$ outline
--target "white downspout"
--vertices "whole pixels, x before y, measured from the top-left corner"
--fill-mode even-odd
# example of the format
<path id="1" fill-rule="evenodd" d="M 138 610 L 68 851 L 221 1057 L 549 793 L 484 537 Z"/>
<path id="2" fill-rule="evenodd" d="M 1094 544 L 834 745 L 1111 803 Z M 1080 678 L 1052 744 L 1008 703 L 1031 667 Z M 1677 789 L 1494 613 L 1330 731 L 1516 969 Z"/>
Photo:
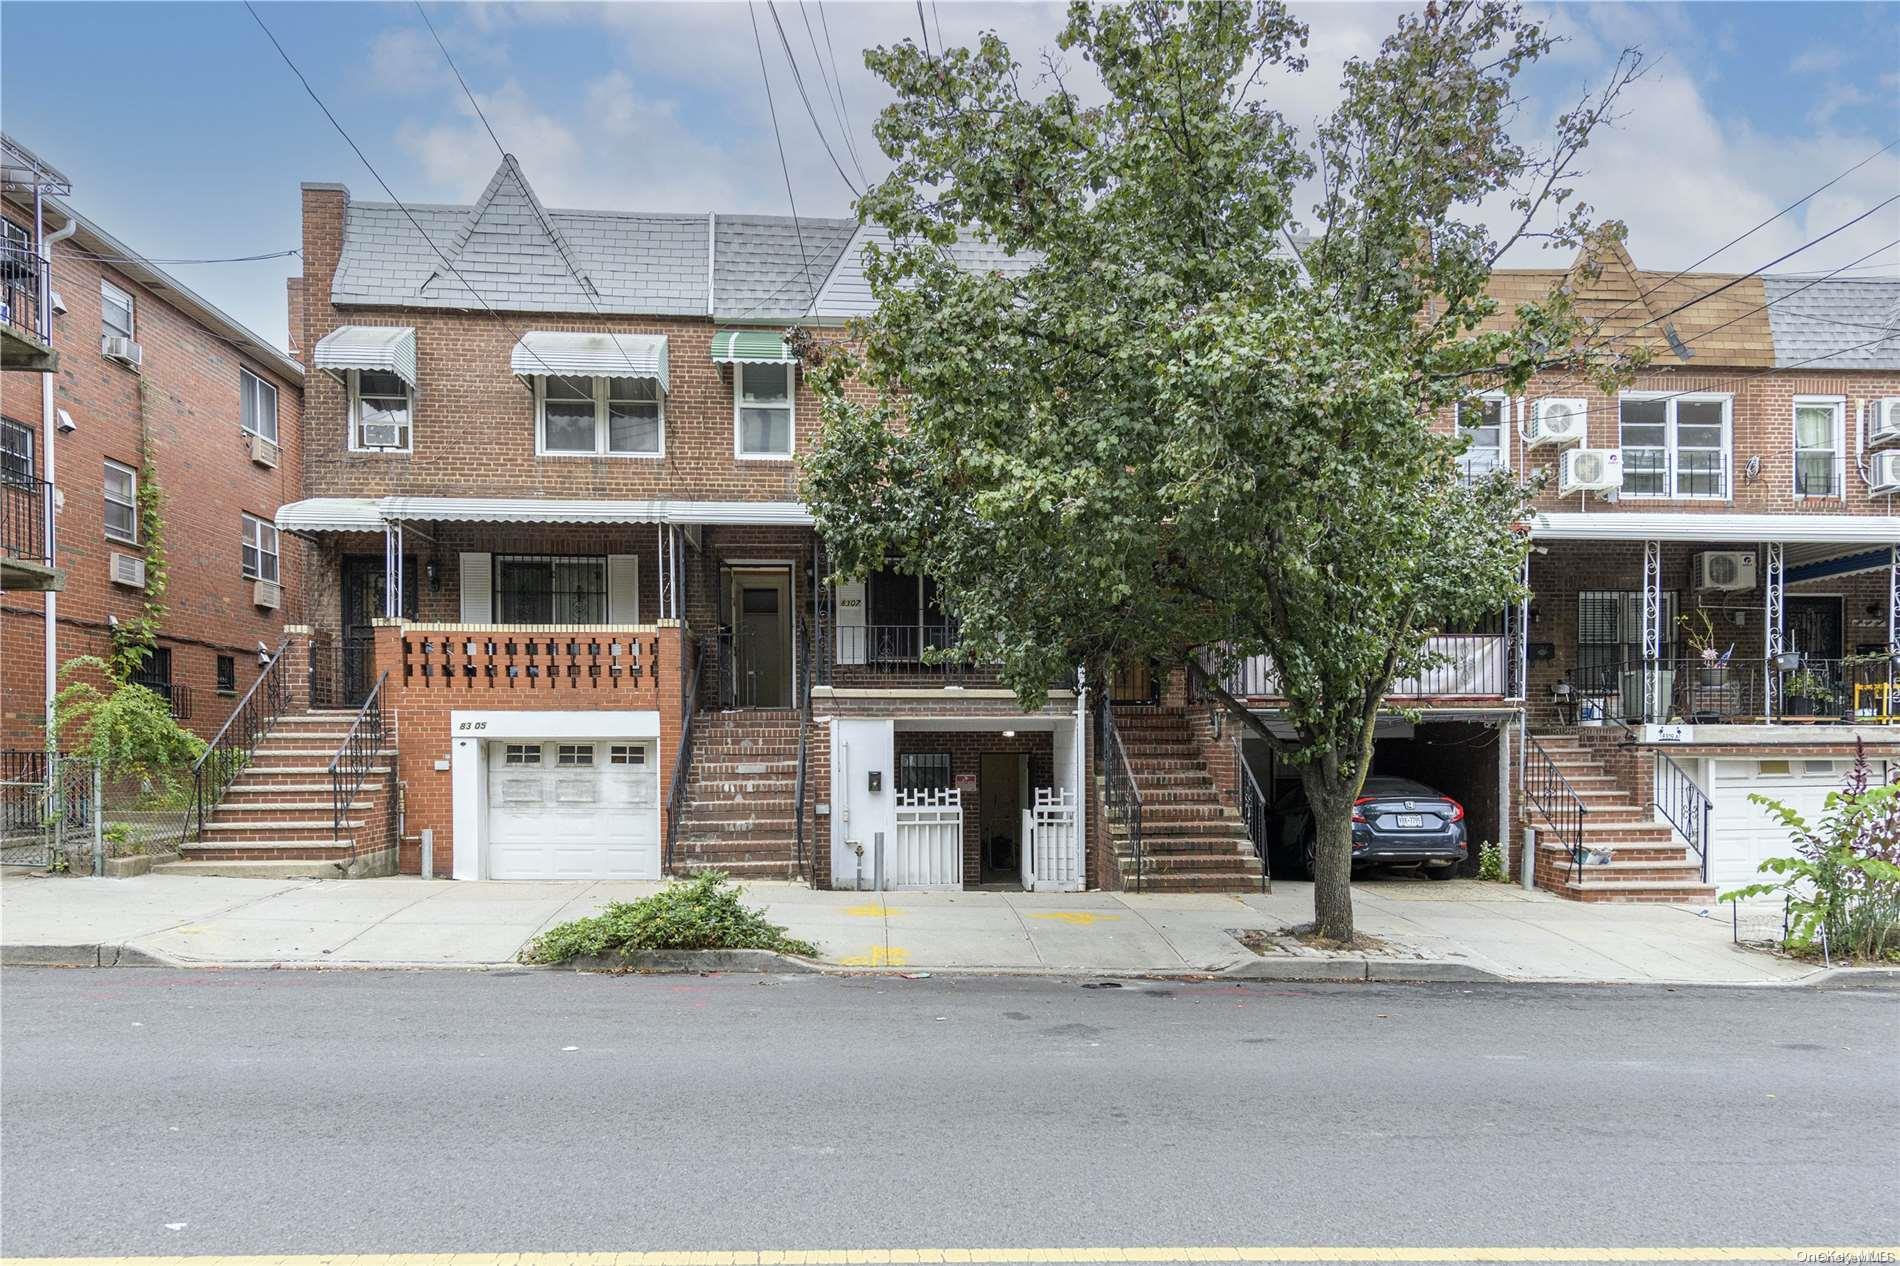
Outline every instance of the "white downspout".
<path id="1" fill-rule="evenodd" d="M 43 478 L 47 486 L 45 517 L 46 546 L 49 563 L 57 572 L 58 562 L 56 526 L 58 500 L 55 445 L 56 417 L 54 372 L 42 373 L 42 401 L 41 448 L 43 456 Z M 56 590 L 49 589 L 44 592 L 44 693 L 45 745 L 50 757 L 58 745 L 54 704 L 58 688 L 58 607 Z M 78 228 L 78 217 L 71 217 L 61 229 L 40 236 L 39 248 L 45 267 L 40 303 L 46 318 L 50 345 L 52 316 L 51 305 L 52 245 L 75 234 Z"/>

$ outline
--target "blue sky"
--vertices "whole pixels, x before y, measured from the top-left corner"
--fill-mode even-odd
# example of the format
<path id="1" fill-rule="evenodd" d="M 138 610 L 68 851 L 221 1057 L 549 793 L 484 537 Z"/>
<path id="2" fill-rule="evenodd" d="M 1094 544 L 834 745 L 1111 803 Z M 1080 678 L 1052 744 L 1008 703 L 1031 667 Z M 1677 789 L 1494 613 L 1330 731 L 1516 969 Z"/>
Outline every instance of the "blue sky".
<path id="1" fill-rule="evenodd" d="M 0 125 L 73 177 L 77 204 L 122 240 L 156 259 L 254 254 L 297 246 L 299 182 L 340 179 L 365 201 L 384 197 L 238 4 L 7 3 L 0 10 Z M 1629 222 L 1631 251 L 1643 267 L 1682 267 L 1900 135 L 1900 5 L 1804 3 L 1604 4 L 1544 9 L 1569 42 L 1532 76 L 1532 129 L 1599 79 L 1622 46 L 1639 45 L 1658 64 L 1630 96 L 1621 126 L 1592 149 L 1585 193 L 1601 212 Z M 783 212 L 787 207 L 748 10 L 744 3 L 431 5 L 429 11 L 497 130 L 550 206 Z M 465 201 L 477 194 L 499 159 L 410 4 L 269 3 L 259 11 L 402 200 Z M 879 174 L 869 125 L 884 95 L 860 62 L 862 47 L 917 35 L 915 5 L 780 0 L 776 7 L 821 121 L 853 176 L 827 93 L 834 49 L 845 113 L 866 171 Z M 1343 58 L 1373 51 L 1398 10 L 1386 5 L 1294 5 L 1313 30 L 1308 74 L 1270 85 L 1270 95 L 1295 121 L 1316 117 L 1331 104 Z M 1747 272 L 1900 190 L 1898 150 L 1711 262 L 1709 267 Z M 764 3 L 756 8 L 800 213 L 844 214 L 851 195 L 813 134 Z M 283 280 L 300 266 L 293 258 L 250 263 L 168 265 L 178 276 L 267 337 L 284 340 Z M 966 43 L 981 27 L 996 27 L 1025 60 L 1060 27 L 1058 6 L 939 3 L 928 6 L 932 38 Z M 1900 204 L 1782 266 L 1784 271 L 1832 268 L 1900 237 Z M 1900 250 L 1884 250 L 1869 262 L 1899 272 Z"/>

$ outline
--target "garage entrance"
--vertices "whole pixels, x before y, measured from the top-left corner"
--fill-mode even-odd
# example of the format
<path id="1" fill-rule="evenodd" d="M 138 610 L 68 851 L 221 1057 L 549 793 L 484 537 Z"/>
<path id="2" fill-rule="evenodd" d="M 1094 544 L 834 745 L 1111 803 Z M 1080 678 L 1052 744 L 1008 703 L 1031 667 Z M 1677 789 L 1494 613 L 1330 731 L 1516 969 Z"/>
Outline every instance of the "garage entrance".
<path id="1" fill-rule="evenodd" d="M 488 789 L 483 844 L 483 874 L 496 879 L 656 879 L 660 878 L 659 813 L 656 745 L 653 741 L 529 740 L 489 741 L 486 752 Z"/>
<path id="2" fill-rule="evenodd" d="M 1769 796 L 1793 809 L 1812 826 L 1817 825 L 1830 792 L 1842 789 L 1853 762 L 1846 757 L 1792 758 L 1767 759 L 1712 759 L 1709 791 L 1712 806 L 1707 880 L 1721 892 L 1773 878 L 1761 875 L 1758 867 L 1766 858 L 1790 856 L 1795 848 L 1786 830 L 1765 808 L 1749 800 L 1750 792 Z M 1889 764 L 1875 760 L 1870 763 L 1870 782 L 1878 786 L 1891 775 Z"/>

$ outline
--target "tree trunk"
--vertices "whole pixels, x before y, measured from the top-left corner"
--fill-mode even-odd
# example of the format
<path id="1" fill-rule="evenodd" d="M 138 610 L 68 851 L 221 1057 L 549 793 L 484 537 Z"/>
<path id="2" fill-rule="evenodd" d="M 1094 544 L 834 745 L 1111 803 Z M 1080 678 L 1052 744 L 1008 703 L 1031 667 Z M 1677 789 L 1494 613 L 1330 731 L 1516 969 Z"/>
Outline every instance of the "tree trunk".
<path id="1" fill-rule="evenodd" d="M 1350 945 L 1355 933 L 1351 891 L 1351 817 L 1354 798 L 1344 778 L 1330 777 L 1317 763 L 1303 768 L 1301 776 L 1312 814 L 1315 835 L 1314 882 L 1315 931 L 1320 937 Z"/>

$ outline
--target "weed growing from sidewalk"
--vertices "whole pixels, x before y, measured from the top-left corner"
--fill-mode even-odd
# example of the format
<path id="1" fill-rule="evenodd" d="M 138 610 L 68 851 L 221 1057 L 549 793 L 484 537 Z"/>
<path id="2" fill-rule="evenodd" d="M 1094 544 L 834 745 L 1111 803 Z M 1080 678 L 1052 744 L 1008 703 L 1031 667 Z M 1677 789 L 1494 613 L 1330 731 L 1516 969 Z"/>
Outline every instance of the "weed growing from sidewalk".
<path id="1" fill-rule="evenodd" d="M 1507 879 L 1502 849 L 1496 843 L 1486 842 L 1481 845 L 1479 855 L 1478 878 L 1483 881 L 1502 882 Z"/>
<path id="2" fill-rule="evenodd" d="M 524 948 L 520 957 L 526 962 L 556 964 L 580 958 L 614 958 L 649 950 L 760 949 L 816 958 L 815 945 L 787 936 L 783 927 L 767 920 L 762 912 L 741 903 L 742 890 L 720 872 L 712 871 L 675 883 L 637 901 L 612 903 L 599 914 L 557 925 Z"/>

